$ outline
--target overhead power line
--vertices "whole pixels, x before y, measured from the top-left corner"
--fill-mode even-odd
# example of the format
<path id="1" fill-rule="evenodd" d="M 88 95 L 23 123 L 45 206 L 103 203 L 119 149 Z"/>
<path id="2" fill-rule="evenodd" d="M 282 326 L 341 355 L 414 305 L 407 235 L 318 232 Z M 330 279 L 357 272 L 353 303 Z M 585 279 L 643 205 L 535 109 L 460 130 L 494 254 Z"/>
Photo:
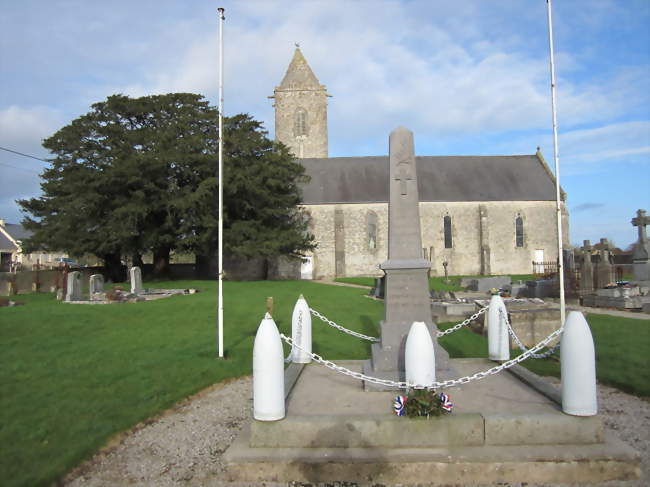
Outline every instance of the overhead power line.
<path id="1" fill-rule="evenodd" d="M 0 146 L 0 150 L 2 150 L 19 155 L 25 157 L 33 159 L 47 163 L 50 163 L 50 161 L 34 156 L 17 151 L 7 148 Z"/>
<path id="2" fill-rule="evenodd" d="M 40 174 L 39 172 L 24 168 L 18 167 L 3 163 L 0 162 L 0 166 L 2 166 L 31 173 L 34 174 Z"/>

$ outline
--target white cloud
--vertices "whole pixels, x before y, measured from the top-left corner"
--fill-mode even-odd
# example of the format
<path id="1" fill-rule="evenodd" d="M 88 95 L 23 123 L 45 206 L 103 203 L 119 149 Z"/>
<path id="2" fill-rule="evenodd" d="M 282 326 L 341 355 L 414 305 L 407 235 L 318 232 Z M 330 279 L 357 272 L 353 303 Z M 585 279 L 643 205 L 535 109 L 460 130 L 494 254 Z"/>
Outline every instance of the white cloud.
<path id="1" fill-rule="evenodd" d="M 561 135 L 562 149 L 568 164 L 584 164 L 616 161 L 621 162 L 650 162 L 650 121 L 634 121 L 607 125 L 588 129 L 571 131 Z"/>
<path id="2" fill-rule="evenodd" d="M 497 134 L 515 130 L 539 130 L 548 126 L 550 119 L 550 95 L 547 53 L 544 47 L 545 38 L 525 38 L 526 28 L 545 34 L 544 5 L 538 8 L 538 18 L 528 14 L 523 21 L 530 23 L 520 32 L 508 27 L 507 18 L 501 18 L 479 3 L 470 3 L 462 9 L 453 9 L 454 16 L 443 2 L 431 9 L 428 3 L 372 2 L 304 2 L 296 4 L 261 2 L 237 2 L 226 6 L 225 42 L 225 105 L 227 113 L 246 111 L 263 120 L 272 131 L 273 112 L 268 96 L 280 81 L 291 57 L 293 41 L 300 41 L 304 52 L 316 74 L 334 97 L 330 101 L 330 139 L 334 153 L 350 153 L 362 138 L 385 136 L 396 124 L 405 124 L 417 133 L 439 137 Z M 175 50 L 150 53 L 142 78 L 114 89 L 134 96 L 173 91 L 192 91 L 206 94 L 216 103 L 218 67 L 216 15 L 214 23 L 192 30 L 184 24 L 172 28 L 176 42 Z M 596 74 L 580 78 L 573 76 L 584 68 L 573 53 L 558 49 L 558 64 L 565 69 L 559 72 L 558 99 L 560 122 L 563 129 L 604 120 L 625 112 L 642 94 L 644 71 L 624 69 L 615 77 L 604 78 Z M 494 27 L 504 27 L 495 36 Z"/>
<path id="3" fill-rule="evenodd" d="M 0 110 L 0 140 L 2 145 L 15 150 L 37 152 L 42 155 L 45 151 L 40 146 L 40 141 L 53 133 L 62 126 L 62 117 L 60 112 L 46 106 L 26 107 L 13 105 Z"/>
<path id="4" fill-rule="evenodd" d="M 40 146 L 42 139 L 54 133 L 61 125 L 61 114 L 55 110 L 43 106 L 31 107 L 24 107 L 13 105 L 0 110 L 0 146 L 38 157 L 43 157 L 47 156 L 47 151 Z M 40 181 L 39 175 L 45 164 L 38 161 L 5 151 L 0 151 L 0 217 L 14 223 L 20 222 L 21 217 L 14 199 L 27 198 L 38 194 Z"/>

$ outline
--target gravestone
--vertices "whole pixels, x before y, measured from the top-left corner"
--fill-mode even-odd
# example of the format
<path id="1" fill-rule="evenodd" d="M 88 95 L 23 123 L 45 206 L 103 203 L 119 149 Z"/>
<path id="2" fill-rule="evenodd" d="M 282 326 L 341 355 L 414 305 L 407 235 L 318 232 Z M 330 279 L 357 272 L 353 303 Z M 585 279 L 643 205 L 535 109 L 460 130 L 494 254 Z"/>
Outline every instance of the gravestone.
<path id="1" fill-rule="evenodd" d="M 95 274 L 90 276 L 89 283 L 89 295 L 91 300 L 93 300 L 96 294 L 104 292 L 104 279 L 103 275 L 99 274 Z"/>
<path id="2" fill-rule="evenodd" d="M 130 271 L 131 293 L 136 294 L 141 294 L 143 291 L 142 282 L 142 278 L 141 269 L 136 266 L 131 267 Z"/>
<path id="3" fill-rule="evenodd" d="M 436 371 L 448 370 L 448 353 L 438 345 L 436 337 L 437 329 L 432 320 L 430 299 L 428 289 L 428 273 L 431 263 L 422 258 L 422 252 L 416 165 L 412 132 L 400 126 L 390 134 L 389 145 L 389 193 L 388 260 L 379 266 L 385 273 L 385 317 L 381 324 L 381 342 L 372 345 L 372 358 L 364 363 L 364 371 L 367 375 L 393 380 L 405 380 L 404 363 L 404 350 L 406 337 L 413 322 L 420 321 L 425 322 L 432 333 L 436 359 Z M 383 390 L 378 386 L 366 383 L 366 389 Z"/>
<path id="4" fill-rule="evenodd" d="M 633 269 L 635 281 L 650 281 L 650 246 L 646 231 L 646 225 L 650 224 L 650 217 L 647 216 L 645 210 L 639 209 L 637 212 L 637 217 L 631 220 L 632 225 L 637 227 L 638 231 L 638 240 L 635 247 L 633 255 Z"/>
<path id="5" fill-rule="evenodd" d="M 77 271 L 73 271 L 68 273 L 67 280 L 67 284 L 66 301 L 79 301 L 83 299 L 82 294 L 82 290 L 81 273 Z"/>
<path id="6" fill-rule="evenodd" d="M 611 253 L 609 249 L 609 243 L 607 239 L 603 238 L 600 241 L 599 260 L 596 268 L 597 284 L 597 288 L 603 288 L 610 284 L 614 284 L 615 282 L 614 268 L 611 261 Z"/>
<path id="7" fill-rule="evenodd" d="M 583 240 L 583 247 L 581 248 L 583 260 L 582 262 L 580 288 L 582 292 L 589 293 L 593 291 L 594 285 L 594 277 L 591 256 L 592 248 L 589 240 Z"/>

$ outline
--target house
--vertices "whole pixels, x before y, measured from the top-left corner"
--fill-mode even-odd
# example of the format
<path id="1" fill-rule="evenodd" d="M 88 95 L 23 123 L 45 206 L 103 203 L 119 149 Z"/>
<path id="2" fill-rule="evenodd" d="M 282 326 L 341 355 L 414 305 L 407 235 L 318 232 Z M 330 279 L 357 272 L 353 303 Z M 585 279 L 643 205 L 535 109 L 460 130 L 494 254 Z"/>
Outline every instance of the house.
<path id="1" fill-rule="evenodd" d="M 22 241 L 29 237 L 31 233 L 19 224 L 15 224 L 7 223 L 4 219 L 0 219 L 0 272 L 14 272 L 18 270 L 31 270 L 37 265 L 46 268 L 57 267 L 59 263 L 57 259 L 65 258 L 68 254 L 61 252 L 56 252 L 42 251 L 25 254 L 22 251 Z"/>

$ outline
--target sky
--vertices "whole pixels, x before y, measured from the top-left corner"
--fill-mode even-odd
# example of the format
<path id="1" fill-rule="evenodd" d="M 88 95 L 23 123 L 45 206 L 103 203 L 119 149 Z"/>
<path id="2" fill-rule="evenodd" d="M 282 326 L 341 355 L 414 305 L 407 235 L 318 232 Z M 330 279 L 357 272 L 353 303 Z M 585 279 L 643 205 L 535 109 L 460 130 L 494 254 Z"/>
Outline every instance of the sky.
<path id="1" fill-rule="evenodd" d="M 0 15 L 0 147 L 42 158 L 50 156 L 40 142 L 90 109 L 90 105 L 118 92 L 132 97 L 173 92 L 198 92 L 217 106 L 219 68 L 217 7 L 225 7 L 224 113 L 228 115 L 245 112 L 262 121 L 273 138 L 272 90 L 280 83 L 298 42 L 313 71 L 329 92 L 329 156 L 387 155 L 389 131 L 402 124 L 414 132 L 417 155 L 477 155 L 534 154 L 538 145 L 550 166 L 554 167 L 546 0 L 302 1 L 112 0 L 108 2 L 80 0 L 25 0 L 4 3 Z M 638 231 L 629 223 L 639 208 L 650 210 L 650 0 L 557 0 L 552 4 L 557 85 L 558 150 L 562 188 L 568 193 L 571 243 L 607 238 L 623 249 L 636 241 Z M 15 224 L 23 218 L 14 200 L 40 196 L 39 173 L 48 164 L 0 149 L 0 218 Z"/>

